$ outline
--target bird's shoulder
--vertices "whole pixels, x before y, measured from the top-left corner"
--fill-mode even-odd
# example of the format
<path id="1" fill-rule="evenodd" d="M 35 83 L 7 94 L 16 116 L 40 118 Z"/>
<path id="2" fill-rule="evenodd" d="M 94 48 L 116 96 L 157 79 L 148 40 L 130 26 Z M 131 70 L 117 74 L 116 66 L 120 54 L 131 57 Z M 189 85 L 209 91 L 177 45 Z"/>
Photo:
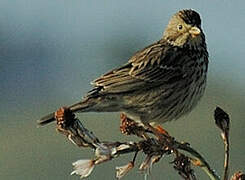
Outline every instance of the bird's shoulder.
<path id="1" fill-rule="evenodd" d="M 133 56 L 130 58 L 129 62 L 132 66 L 129 72 L 130 75 L 136 78 L 142 79 L 142 80 L 150 82 L 158 81 L 164 81 L 171 76 L 166 76 L 167 74 L 170 75 L 179 71 L 181 67 L 180 66 L 179 59 L 182 57 L 187 56 L 187 51 L 184 51 L 183 48 L 182 48 L 169 44 L 166 40 L 162 39 L 139 51 Z M 175 74 L 176 75 L 179 73 Z"/>

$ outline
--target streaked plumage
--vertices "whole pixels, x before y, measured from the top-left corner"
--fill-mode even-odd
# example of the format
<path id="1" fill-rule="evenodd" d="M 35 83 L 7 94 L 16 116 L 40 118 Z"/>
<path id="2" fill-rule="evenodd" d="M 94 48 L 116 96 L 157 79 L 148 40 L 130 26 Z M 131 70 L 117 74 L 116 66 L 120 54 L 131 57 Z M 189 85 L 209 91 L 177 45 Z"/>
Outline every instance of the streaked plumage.
<path id="1" fill-rule="evenodd" d="M 195 106 L 202 96 L 204 92 L 206 84 L 206 78 L 208 66 L 208 54 L 205 41 L 205 37 L 201 28 L 201 20 L 199 14 L 193 10 L 182 10 L 177 13 L 171 18 L 162 38 L 158 41 L 138 52 L 133 56 L 129 60 L 126 64 L 103 75 L 91 83 L 95 87 L 86 95 L 82 101 L 69 107 L 74 112 L 113 112 L 117 111 L 124 112 L 129 118 L 146 123 L 152 122 L 161 123 L 175 119 L 191 111 Z M 55 119 L 53 113 L 40 120 L 39 124 L 45 124 Z"/>

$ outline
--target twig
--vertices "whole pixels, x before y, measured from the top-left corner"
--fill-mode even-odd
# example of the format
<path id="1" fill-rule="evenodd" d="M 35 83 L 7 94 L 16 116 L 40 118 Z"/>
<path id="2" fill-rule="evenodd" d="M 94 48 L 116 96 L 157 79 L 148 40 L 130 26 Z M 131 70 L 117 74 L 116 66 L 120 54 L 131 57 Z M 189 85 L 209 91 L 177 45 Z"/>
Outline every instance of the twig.
<path id="1" fill-rule="evenodd" d="M 232 176 L 230 180 L 245 180 L 245 174 L 240 171 L 237 172 Z"/>
<path id="2" fill-rule="evenodd" d="M 224 178 L 222 179 L 227 180 L 228 180 L 229 170 L 229 146 L 230 148 L 229 141 L 229 137 L 228 133 L 229 132 L 225 133 L 224 137 L 225 153 L 224 168 Z"/>
<path id="3" fill-rule="evenodd" d="M 197 166 L 202 168 L 210 178 L 212 180 L 220 180 L 220 178 L 215 172 L 209 165 L 206 161 L 201 155 L 201 154 L 197 152 L 197 151 L 192 148 L 187 144 L 186 143 L 184 144 L 176 142 L 177 146 L 177 148 L 185 151 L 189 153 L 197 159 L 195 159 L 191 158 L 191 161 L 193 165 Z"/>
<path id="4" fill-rule="evenodd" d="M 173 161 L 174 165 L 174 168 L 178 171 L 180 176 L 184 178 L 186 180 L 197 180 L 196 176 L 195 175 L 194 171 L 191 167 L 191 162 L 190 158 L 184 155 L 185 154 L 177 153 L 176 156 L 175 160 Z"/>
<path id="5" fill-rule="evenodd" d="M 137 142 L 110 142 L 100 141 L 92 132 L 85 128 L 81 122 L 76 118 L 69 109 L 62 108 L 56 112 L 57 130 L 68 137 L 68 139 L 78 146 L 89 147 L 95 150 L 95 157 L 91 160 L 80 160 L 74 163 L 73 164 L 75 170 L 71 173 L 81 175 L 81 178 L 86 177 L 91 173 L 95 165 L 99 164 L 117 157 L 122 154 L 135 152 L 134 159 L 124 166 L 117 167 L 117 178 L 119 179 L 129 172 L 133 168 L 138 152 L 143 152 L 146 156 L 145 160 L 140 164 L 140 169 L 146 173 L 149 172 L 153 164 L 157 162 L 165 155 L 175 154 L 174 166 L 181 176 L 183 178 L 187 180 L 195 180 L 196 178 L 193 171 L 190 166 L 190 162 L 194 165 L 202 168 L 207 173 L 211 180 L 221 180 L 210 167 L 209 165 L 203 157 L 187 143 L 180 143 L 170 136 L 164 136 L 163 139 L 155 138 L 151 137 L 152 131 L 137 123 L 124 117 L 122 125 L 120 128 L 124 134 L 133 134 L 143 139 Z M 190 154 L 195 158 L 189 157 L 178 151 L 181 150 Z"/>
<path id="6" fill-rule="evenodd" d="M 220 128 L 222 132 L 221 131 L 221 136 L 223 140 L 224 144 L 225 153 L 224 162 L 224 171 L 223 180 L 228 180 L 229 172 L 229 151 L 230 147 L 229 142 L 229 138 L 230 120 L 229 115 L 219 107 L 216 107 L 214 115 L 216 125 Z"/>

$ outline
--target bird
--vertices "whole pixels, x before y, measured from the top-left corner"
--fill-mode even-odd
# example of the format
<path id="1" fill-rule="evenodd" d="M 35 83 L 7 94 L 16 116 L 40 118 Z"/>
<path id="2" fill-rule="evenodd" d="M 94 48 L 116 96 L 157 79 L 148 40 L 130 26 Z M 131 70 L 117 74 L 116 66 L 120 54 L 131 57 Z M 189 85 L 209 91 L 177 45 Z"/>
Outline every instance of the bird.
<path id="1" fill-rule="evenodd" d="M 209 58 L 204 32 L 201 27 L 201 19 L 199 13 L 192 9 L 183 9 L 174 14 L 170 19 L 160 40 L 157 41 L 137 52 L 123 65 L 108 72 L 99 77 L 92 82 L 93 88 L 78 102 L 68 107 L 72 113 L 95 112 L 120 112 L 124 114 L 129 118 L 135 121 L 146 125 L 153 124 L 161 125 L 165 122 L 178 119 L 187 114 L 196 106 L 203 95 L 206 87 Z M 38 124 L 42 126 L 55 120 L 55 112 L 45 116 L 38 121 Z"/>

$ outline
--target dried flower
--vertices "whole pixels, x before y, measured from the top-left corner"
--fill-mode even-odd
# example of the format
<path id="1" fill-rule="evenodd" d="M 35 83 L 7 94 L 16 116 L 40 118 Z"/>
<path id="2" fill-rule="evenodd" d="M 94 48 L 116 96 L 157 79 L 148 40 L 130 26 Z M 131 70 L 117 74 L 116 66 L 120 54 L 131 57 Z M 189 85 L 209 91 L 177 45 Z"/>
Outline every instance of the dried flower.
<path id="1" fill-rule="evenodd" d="M 73 163 L 72 165 L 74 166 L 74 170 L 71 174 L 71 175 L 75 174 L 80 175 L 81 179 L 82 178 L 89 176 L 94 168 L 94 162 L 93 160 L 85 159 L 83 160 L 79 160 Z"/>
<path id="2" fill-rule="evenodd" d="M 116 153 L 117 152 L 115 147 L 114 145 L 110 145 L 102 143 L 97 143 L 96 146 L 97 146 L 95 152 L 96 159 L 95 164 L 99 164 L 106 161 L 111 160 L 111 158 L 113 158 Z"/>
<path id="3" fill-rule="evenodd" d="M 132 161 L 127 164 L 123 166 L 116 167 L 116 178 L 119 179 L 120 179 L 124 176 L 134 167 L 134 163 Z"/>
<path id="4" fill-rule="evenodd" d="M 137 130 L 138 128 L 139 130 L 139 127 L 138 123 L 133 120 L 129 118 L 123 113 L 121 113 L 120 116 L 121 122 L 120 129 L 121 133 L 127 135 L 136 134 Z"/>
<path id="5" fill-rule="evenodd" d="M 244 174 L 240 171 L 236 172 L 231 178 L 231 180 L 245 180 L 245 174 Z"/>
<path id="6" fill-rule="evenodd" d="M 226 132 L 230 131 L 229 130 L 230 122 L 229 115 L 220 108 L 218 107 L 216 107 L 214 115 L 216 125 L 221 129 L 223 133 Z"/>
<path id="7" fill-rule="evenodd" d="M 100 143 L 98 144 L 97 145 L 95 152 L 96 157 L 103 156 L 110 156 L 111 154 L 111 148 L 110 147 L 105 145 L 106 144 Z"/>
<path id="8" fill-rule="evenodd" d="M 181 154 L 177 156 L 173 162 L 174 164 L 174 169 L 176 169 L 179 173 L 179 175 L 183 177 L 185 179 L 189 179 L 191 178 L 192 180 L 194 176 L 195 178 L 194 172 L 191 168 L 191 164 L 190 159 L 186 156 L 182 154 Z"/>
<path id="9" fill-rule="evenodd" d="M 141 164 L 139 168 L 139 170 L 140 170 L 146 173 L 147 174 L 149 174 L 151 170 L 153 163 L 157 162 L 162 156 L 160 155 L 147 155 L 147 156 L 143 162 Z"/>
<path id="10" fill-rule="evenodd" d="M 130 148 L 130 144 L 131 145 L 135 144 L 132 142 L 127 143 L 129 144 L 122 144 L 117 147 L 116 146 L 116 151 L 120 151 Z"/>
<path id="11" fill-rule="evenodd" d="M 141 164 L 139 168 L 139 170 L 146 172 L 145 173 L 149 172 L 152 165 L 151 161 L 151 157 L 153 157 L 148 155 L 145 159 Z"/>

